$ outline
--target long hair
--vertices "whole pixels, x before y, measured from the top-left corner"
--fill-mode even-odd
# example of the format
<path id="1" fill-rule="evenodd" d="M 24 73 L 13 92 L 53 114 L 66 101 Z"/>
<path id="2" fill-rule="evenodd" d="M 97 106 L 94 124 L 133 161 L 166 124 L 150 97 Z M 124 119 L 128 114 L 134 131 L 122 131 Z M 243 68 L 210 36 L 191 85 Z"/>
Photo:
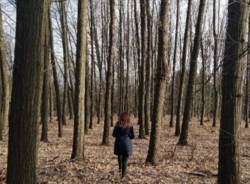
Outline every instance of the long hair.
<path id="1" fill-rule="evenodd" d="M 117 127 L 126 128 L 130 126 L 131 122 L 131 114 L 127 112 L 124 112 L 120 114 L 118 122 L 116 124 Z"/>

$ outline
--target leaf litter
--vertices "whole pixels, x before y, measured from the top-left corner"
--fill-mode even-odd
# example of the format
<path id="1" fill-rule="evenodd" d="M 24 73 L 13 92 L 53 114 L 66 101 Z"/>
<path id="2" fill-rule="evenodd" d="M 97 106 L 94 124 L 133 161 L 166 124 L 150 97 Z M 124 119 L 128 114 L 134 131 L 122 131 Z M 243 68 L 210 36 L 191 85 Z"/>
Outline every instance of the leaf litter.
<path id="1" fill-rule="evenodd" d="M 110 146 L 101 146 L 103 124 L 95 125 L 93 130 L 89 130 L 89 134 L 85 136 L 85 160 L 75 161 L 70 160 L 71 153 L 73 126 L 73 122 L 69 121 L 68 125 L 64 127 L 63 138 L 57 138 L 57 124 L 55 120 L 49 124 L 49 143 L 39 143 L 38 179 L 38 184 L 109 184 L 113 183 L 136 184 L 215 184 L 217 179 L 218 161 L 218 128 L 211 127 L 211 122 L 206 122 L 204 126 L 200 126 L 198 121 L 194 119 L 190 122 L 189 137 L 189 145 L 184 147 L 176 146 L 179 137 L 174 137 L 174 129 L 168 128 L 168 119 L 165 119 L 162 130 L 160 151 L 160 162 L 155 166 L 151 166 L 144 164 L 148 149 L 149 137 L 143 140 L 136 138 L 133 142 L 134 153 L 129 159 L 127 176 L 121 180 L 118 170 L 117 158 L 113 153 L 113 138 L 110 136 Z M 240 145 L 241 175 L 242 183 L 246 184 L 250 184 L 250 129 L 245 129 L 242 124 L 240 135 Z M 7 158 L 7 139 L 0 143 L 0 183 L 5 183 L 6 178 Z M 135 132 L 138 138 L 138 125 L 134 124 Z"/>

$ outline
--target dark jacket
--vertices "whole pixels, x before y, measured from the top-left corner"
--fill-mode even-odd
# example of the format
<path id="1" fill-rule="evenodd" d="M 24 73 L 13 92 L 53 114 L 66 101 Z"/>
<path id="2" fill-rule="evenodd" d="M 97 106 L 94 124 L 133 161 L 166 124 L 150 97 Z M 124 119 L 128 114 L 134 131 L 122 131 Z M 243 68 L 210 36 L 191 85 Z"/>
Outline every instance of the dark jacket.
<path id="1" fill-rule="evenodd" d="M 132 154 L 132 143 L 131 139 L 134 139 L 134 133 L 133 128 L 134 127 L 130 126 L 126 128 L 118 127 L 116 126 L 113 130 L 113 137 L 115 137 L 114 154 L 119 155 L 124 155 L 128 156 Z"/>

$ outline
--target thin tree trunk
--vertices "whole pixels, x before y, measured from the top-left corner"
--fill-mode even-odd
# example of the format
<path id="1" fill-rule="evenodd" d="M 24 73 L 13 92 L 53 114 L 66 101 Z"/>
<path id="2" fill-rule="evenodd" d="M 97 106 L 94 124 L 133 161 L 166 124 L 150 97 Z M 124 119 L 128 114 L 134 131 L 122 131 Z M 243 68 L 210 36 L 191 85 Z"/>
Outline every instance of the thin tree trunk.
<path id="1" fill-rule="evenodd" d="M 84 129 L 85 111 L 84 107 L 85 101 L 85 68 L 87 60 L 87 36 L 88 14 L 88 0 L 79 0 L 78 3 L 78 12 L 77 35 L 77 42 L 76 71 L 76 75 L 75 80 L 76 78 L 75 87 L 75 103 L 74 101 L 75 109 L 74 128 L 73 143 L 71 159 L 79 159 L 84 158 Z"/>
<path id="2" fill-rule="evenodd" d="M 162 26 L 159 26 L 159 31 L 158 53 L 157 68 L 156 79 L 156 83 L 154 103 L 154 108 L 152 120 L 152 127 L 148 151 L 146 162 L 147 162 L 154 165 L 158 163 L 159 159 L 160 135 L 161 137 L 161 127 L 163 115 L 163 110 L 166 92 L 167 83 L 168 63 L 168 35 L 169 37 L 168 30 L 168 0 L 162 0 L 161 3 L 160 14 L 160 18 L 159 22 L 160 22 Z"/>
<path id="3" fill-rule="evenodd" d="M 218 49 L 218 45 L 216 29 L 216 0 L 213 0 L 213 28 L 214 46 L 214 56 L 213 61 L 214 59 L 213 76 L 213 85 L 214 97 L 213 114 L 213 125 L 211 126 L 215 127 L 216 125 L 217 114 L 218 108 L 218 98 L 217 81 L 217 61 Z"/>
<path id="4" fill-rule="evenodd" d="M 113 63 L 112 70 L 112 78 L 111 93 L 111 127 L 113 127 L 114 123 L 114 115 L 115 107 L 114 103 L 115 91 L 115 68 Z"/>
<path id="5" fill-rule="evenodd" d="M 45 30 L 44 35 L 45 33 L 44 46 L 44 59 L 43 57 L 44 62 L 43 79 L 43 80 L 42 101 L 40 102 L 42 103 L 41 108 L 41 122 L 42 126 L 41 139 L 42 142 L 48 142 L 48 130 L 49 112 L 49 62 L 50 64 L 49 58 L 50 60 L 49 53 L 49 21 L 45 22 Z"/>
<path id="6" fill-rule="evenodd" d="M 51 78 L 52 80 L 51 76 L 51 72 L 50 70 L 49 81 L 49 110 L 50 122 L 54 121 L 53 120 L 54 114 L 54 95 L 53 91 L 54 92 L 52 87 L 52 83 Z M 51 71 L 51 68 L 50 69 Z"/>
<path id="7" fill-rule="evenodd" d="M 147 15 L 146 8 L 146 0 L 140 0 L 141 14 L 141 56 L 140 75 L 139 94 L 139 126 L 140 124 L 139 131 L 139 138 L 145 138 L 145 76 L 146 78 L 145 72 L 146 66 L 146 62 L 147 56 L 146 58 L 147 47 L 146 42 L 147 44 L 147 31 L 146 33 L 147 27 L 147 23 L 146 19 Z"/>
<path id="8" fill-rule="evenodd" d="M 250 76 L 249 72 L 250 68 L 250 49 L 248 49 L 247 61 L 246 76 L 246 82 L 245 99 L 245 128 L 248 128 L 249 120 L 249 81 Z M 250 13 L 249 11 L 248 20 L 248 44 L 250 44 Z"/>
<path id="9" fill-rule="evenodd" d="M 1 4 L 0 6 L 0 63 L 1 81 L 2 90 L 1 101 L 1 106 L 0 125 L 0 140 L 3 140 L 3 136 L 5 133 L 6 128 L 8 123 L 9 105 L 9 97 L 10 93 L 9 80 L 8 72 L 6 62 L 7 62 L 5 52 L 5 43 L 3 33 L 3 28 L 2 15 Z"/>
<path id="10" fill-rule="evenodd" d="M 100 50 L 98 40 L 98 35 L 96 27 L 96 23 L 94 22 L 93 21 L 94 37 L 94 41 L 96 50 L 96 54 L 98 63 L 99 79 L 99 87 L 98 96 L 97 113 L 97 124 L 100 124 L 101 120 L 102 110 L 101 111 L 102 107 L 102 91 L 104 90 L 103 87 L 103 79 L 102 74 L 103 66 L 103 62 L 100 54 Z M 102 41 L 103 42 L 104 42 L 103 38 Z M 103 24 L 102 25 L 103 27 Z"/>
<path id="11" fill-rule="evenodd" d="M 94 70 L 95 64 L 94 47 L 94 29 L 93 31 L 94 17 L 93 0 L 90 0 L 90 28 L 91 46 L 91 65 L 90 82 L 90 117 L 89 128 L 92 129 L 93 129 L 93 125 L 94 111 L 95 102 L 94 97 Z"/>
<path id="12" fill-rule="evenodd" d="M 66 125 L 66 111 L 67 101 L 70 102 L 67 100 L 68 90 L 68 64 L 69 56 L 68 39 L 68 34 L 67 23 L 66 6 L 66 1 L 60 1 L 60 19 L 61 23 L 62 39 L 63 51 L 64 69 L 64 85 L 62 111 L 62 115 L 63 125 Z"/>
<path id="13" fill-rule="evenodd" d="M 127 45 L 126 52 L 127 69 L 126 72 L 126 82 L 125 103 L 125 110 L 127 113 L 130 109 L 129 98 L 129 90 L 130 76 L 129 72 L 130 68 L 130 8 L 129 4 L 130 6 L 130 1 L 128 0 L 127 3 L 127 23 L 126 40 L 126 47 Z"/>
<path id="14" fill-rule="evenodd" d="M 105 112 L 104 127 L 102 144 L 105 145 L 109 145 L 109 136 L 110 126 L 111 108 L 110 104 L 111 102 L 111 88 L 112 80 L 111 82 L 112 76 L 112 64 L 113 60 L 114 44 L 114 40 L 115 22 L 115 2 L 114 0 L 110 0 L 110 25 L 109 32 L 110 30 L 109 39 L 109 50 L 107 62 L 106 84 L 105 105 Z"/>
<path id="15" fill-rule="evenodd" d="M 88 59 L 86 62 L 85 71 L 86 69 L 85 74 L 85 105 L 84 103 L 85 109 L 84 107 L 85 115 L 85 125 L 84 123 L 85 129 L 85 134 L 88 134 L 89 126 L 89 118 L 90 114 L 89 107 L 89 68 Z M 86 47 L 87 53 L 88 56 L 88 47 Z M 87 40 L 86 43 L 87 45 Z"/>
<path id="16" fill-rule="evenodd" d="M 184 82 L 186 70 L 186 62 L 187 54 L 188 40 L 188 36 L 191 19 L 191 14 L 192 0 L 189 0 L 188 3 L 188 7 L 187 12 L 185 29 L 184 38 L 183 49 L 182 53 L 181 68 L 180 84 L 179 89 L 177 106 L 176 115 L 176 121 L 175 136 L 179 136 L 180 134 L 180 124 L 182 104 L 183 91 L 184 87 Z"/>
<path id="17" fill-rule="evenodd" d="M 58 137 L 62 137 L 63 132 L 62 125 L 63 124 L 62 117 L 61 101 L 60 92 L 59 84 L 57 74 L 55 59 L 54 44 L 53 37 L 53 33 L 52 22 L 51 18 L 50 9 L 48 12 L 49 18 L 48 16 L 49 25 L 50 47 L 51 61 L 53 76 L 53 80 L 55 89 L 56 101 L 57 114 L 58 124 Z"/>
<path id="18" fill-rule="evenodd" d="M 123 112 L 124 110 L 124 59 L 123 42 L 123 22 L 124 8 L 123 1 L 119 1 L 119 37 L 119 62 L 118 69 L 119 87 L 119 114 Z"/>
<path id="19" fill-rule="evenodd" d="M 193 50 L 192 50 L 190 62 L 190 67 L 188 83 L 187 90 L 185 105 L 184 110 L 183 120 L 181 132 L 178 144 L 181 145 L 187 145 L 188 131 L 188 127 L 190 119 L 191 106 L 192 102 L 193 94 L 193 89 L 195 81 L 196 75 L 197 65 L 197 61 L 199 53 L 200 42 L 201 36 L 201 31 L 203 20 L 203 16 L 206 2 L 205 4 L 205 1 L 207 0 L 200 0 L 199 10 L 197 22 L 196 26 L 196 30 L 195 34 Z"/>
<path id="20" fill-rule="evenodd" d="M 139 108 L 140 98 L 139 96 L 140 90 L 141 73 L 140 75 L 141 71 L 141 47 L 139 33 L 139 27 L 137 13 L 137 2 L 138 1 L 134 0 L 134 11 L 135 27 L 135 32 L 136 42 L 137 54 L 138 74 L 139 87 L 134 90 L 137 90 L 138 98 L 138 103 L 136 105 L 136 109 L 138 109 L 137 114 L 136 114 L 139 118 L 139 110 L 140 112 Z M 140 123 L 140 121 L 137 122 Z"/>
<path id="21" fill-rule="evenodd" d="M 147 34 L 148 32 L 147 39 L 147 52 L 145 53 L 146 55 L 145 74 L 145 111 L 145 132 L 146 135 L 149 135 L 149 126 L 151 118 L 150 114 L 151 114 L 150 110 L 151 104 L 150 83 L 151 77 L 150 78 L 151 73 L 150 70 L 151 56 L 151 43 L 152 39 L 151 26 L 151 20 L 150 5 L 150 1 L 148 0 L 146 2 L 146 10 L 147 28 Z"/>
<path id="22" fill-rule="evenodd" d="M 175 101 L 174 102 L 175 98 L 175 72 L 176 66 L 177 54 L 178 38 L 179 22 L 179 2 L 180 4 L 179 0 L 177 0 L 176 3 L 176 22 L 175 39 L 174 51 L 173 66 L 172 76 L 171 93 L 171 109 L 170 124 L 169 122 L 170 127 L 173 127 L 174 123 L 174 113 L 175 105 L 174 107 Z"/>
<path id="23" fill-rule="evenodd" d="M 205 106 L 205 77 L 206 65 L 205 67 L 206 63 L 206 59 L 203 42 L 202 37 L 201 40 L 201 48 L 202 64 L 201 74 L 202 76 L 201 75 L 202 80 L 201 78 L 202 82 L 202 87 L 201 102 L 201 110 L 200 125 L 203 125 L 204 123 Z"/>
<path id="24" fill-rule="evenodd" d="M 47 21 L 48 2 L 45 0 L 31 0 L 27 1 L 16 1 L 16 35 L 15 56 L 13 76 L 13 88 L 10 107 L 9 124 L 8 154 L 7 173 L 7 184 L 36 184 L 37 182 L 36 170 L 37 164 L 37 143 L 38 129 L 39 125 L 38 121 L 41 98 L 42 86 L 43 55 L 44 33 L 45 29 L 44 26 Z"/>

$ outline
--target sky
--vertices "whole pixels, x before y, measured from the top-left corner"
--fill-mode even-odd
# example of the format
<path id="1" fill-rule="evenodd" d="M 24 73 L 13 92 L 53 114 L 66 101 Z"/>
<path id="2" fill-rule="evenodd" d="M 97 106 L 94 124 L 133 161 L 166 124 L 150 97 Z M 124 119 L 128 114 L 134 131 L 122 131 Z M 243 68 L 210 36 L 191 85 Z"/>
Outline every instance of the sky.
<path id="1" fill-rule="evenodd" d="M 0 0 L 0 4 L 2 8 L 3 12 L 3 17 L 4 29 L 5 37 L 12 51 L 12 55 L 13 55 L 15 40 L 15 8 L 12 3 L 9 2 L 14 0 Z M 62 58 L 62 49 L 60 35 L 59 31 L 60 29 L 58 23 L 59 22 L 55 20 L 58 15 L 54 12 L 56 12 L 56 7 L 55 7 L 53 8 L 52 9 L 52 15 L 54 18 L 53 24 L 55 41 L 55 45 L 56 53 L 58 58 Z M 73 22 L 76 23 L 76 19 L 77 17 L 76 13 L 77 7 L 77 0 L 69 0 L 73 3 L 71 3 L 71 7 L 68 6 L 69 22 Z M 206 25 L 204 29 L 209 29 L 211 24 L 212 10 L 212 6 L 213 0 L 207 0 L 207 6 Z M 187 4 L 187 0 L 180 0 L 180 5 L 181 5 L 180 9 L 181 15 L 181 25 L 184 29 Z M 224 17 L 225 19 L 226 11 L 227 0 L 218 0 L 216 1 L 220 3 L 220 21 Z M 174 28 L 175 18 L 175 1 L 177 0 L 170 0 L 173 8 L 172 7 L 170 11 L 171 13 L 171 20 Z M 193 0 L 193 9 L 197 9 L 197 8 L 199 4 L 199 0 Z M 98 6 L 98 2 L 100 2 L 100 0 L 98 0 L 96 4 L 96 8 Z M 156 1 L 159 5 L 160 0 L 156 0 Z M 197 17 L 193 15 L 194 19 Z M 98 13 L 98 11 L 95 12 Z M 123 0 L 126 1 L 128 0 Z M 198 11 L 193 11 L 196 12 Z"/>

